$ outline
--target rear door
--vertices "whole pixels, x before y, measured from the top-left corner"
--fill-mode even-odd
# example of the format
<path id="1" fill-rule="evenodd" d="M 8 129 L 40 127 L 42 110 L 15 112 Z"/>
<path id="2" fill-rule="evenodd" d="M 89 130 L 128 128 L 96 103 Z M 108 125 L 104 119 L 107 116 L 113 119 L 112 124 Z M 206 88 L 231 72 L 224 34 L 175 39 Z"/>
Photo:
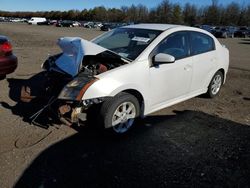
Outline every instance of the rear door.
<path id="1" fill-rule="evenodd" d="M 210 79 L 209 75 L 213 74 L 214 71 L 216 67 L 216 60 L 217 62 L 216 55 L 215 46 L 213 38 L 203 33 L 197 32 L 189 32 L 190 34 L 191 56 L 192 54 L 193 60 L 193 74 L 190 92 L 192 92 L 204 89 L 207 87 L 207 83 L 208 79 Z"/>

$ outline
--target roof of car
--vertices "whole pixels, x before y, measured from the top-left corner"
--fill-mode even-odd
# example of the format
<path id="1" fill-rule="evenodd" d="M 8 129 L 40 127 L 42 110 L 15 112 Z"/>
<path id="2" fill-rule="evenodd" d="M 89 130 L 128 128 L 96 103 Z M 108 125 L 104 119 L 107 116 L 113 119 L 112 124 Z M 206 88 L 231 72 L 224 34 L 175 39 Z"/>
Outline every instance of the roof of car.
<path id="1" fill-rule="evenodd" d="M 164 31 L 170 29 L 170 28 L 183 27 L 182 25 L 166 24 L 137 24 L 133 25 L 130 25 L 122 27 L 125 28 L 129 28 L 144 29 L 148 29 L 157 30 Z"/>

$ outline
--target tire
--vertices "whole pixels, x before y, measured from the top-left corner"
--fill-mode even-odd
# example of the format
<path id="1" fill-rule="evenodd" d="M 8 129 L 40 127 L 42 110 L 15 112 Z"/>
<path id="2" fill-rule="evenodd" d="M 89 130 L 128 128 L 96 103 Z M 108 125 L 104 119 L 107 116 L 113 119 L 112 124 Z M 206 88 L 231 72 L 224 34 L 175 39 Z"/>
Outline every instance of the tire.
<path id="1" fill-rule="evenodd" d="M 140 112 L 140 108 L 139 103 L 136 97 L 128 93 L 123 92 L 108 100 L 104 102 L 101 108 L 100 113 L 102 122 L 101 122 L 104 127 L 106 128 L 110 128 L 111 131 L 116 134 L 123 134 L 127 132 L 132 126 L 134 123 L 136 118 L 139 116 Z"/>
<path id="2" fill-rule="evenodd" d="M 221 87 L 223 83 L 223 78 L 224 78 L 222 73 L 221 71 L 217 71 L 213 77 L 208 87 L 208 89 L 207 93 L 206 93 L 209 98 L 214 98 L 220 91 Z"/>

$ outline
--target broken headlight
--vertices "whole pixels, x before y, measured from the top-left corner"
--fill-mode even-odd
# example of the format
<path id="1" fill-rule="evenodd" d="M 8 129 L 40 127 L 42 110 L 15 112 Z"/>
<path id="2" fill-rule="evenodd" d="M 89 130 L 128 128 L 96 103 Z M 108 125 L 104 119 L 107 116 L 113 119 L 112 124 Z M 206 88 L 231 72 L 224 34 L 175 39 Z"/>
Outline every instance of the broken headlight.
<path id="1" fill-rule="evenodd" d="M 96 98 L 84 100 L 82 102 L 83 107 L 87 108 L 94 104 L 98 104 L 101 103 L 109 97 L 99 97 L 101 98 Z"/>
<path id="2" fill-rule="evenodd" d="M 94 82 L 98 80 L 97 78 L 79 77 L 77 77 L 72 81 L 67 84 L 63 89 L 59 95 L 58 97 L 59 99 L 70 100 L 74 100 L 79 101 L 83 98 L 82 97 L 86 91 Z"/>

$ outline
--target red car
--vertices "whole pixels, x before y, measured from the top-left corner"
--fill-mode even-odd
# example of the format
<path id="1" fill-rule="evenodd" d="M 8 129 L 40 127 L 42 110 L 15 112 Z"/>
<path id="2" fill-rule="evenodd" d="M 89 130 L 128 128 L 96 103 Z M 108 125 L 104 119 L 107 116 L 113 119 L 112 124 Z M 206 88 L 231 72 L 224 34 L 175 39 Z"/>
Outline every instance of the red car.
<path id="1" fill-rule="evenodd" d="M 0 36 L 0 79 L 2 79 L 6 77 L 6 75 L 11 73 L 14 72 L 17 67 L 17 65 L 18 61 L 16 56 L 12 54 L 12 46 L 9 41 L 7 37 L 3 36 Z"/>

